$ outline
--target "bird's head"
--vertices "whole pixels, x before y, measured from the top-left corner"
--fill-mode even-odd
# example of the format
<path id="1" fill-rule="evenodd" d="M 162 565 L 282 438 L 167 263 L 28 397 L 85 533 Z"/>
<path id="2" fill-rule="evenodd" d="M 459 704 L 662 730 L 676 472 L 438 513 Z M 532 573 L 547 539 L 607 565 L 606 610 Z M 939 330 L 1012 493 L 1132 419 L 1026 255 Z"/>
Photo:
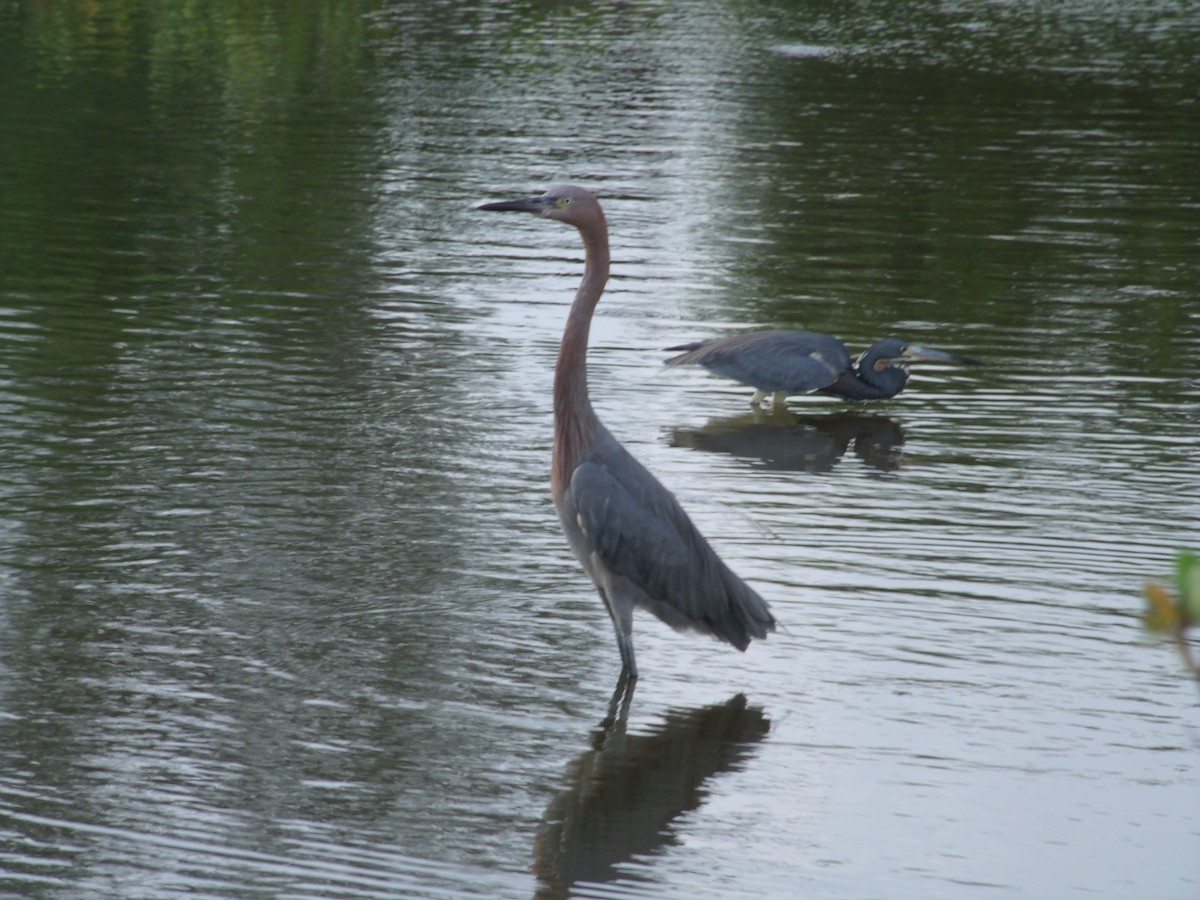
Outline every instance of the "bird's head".
<path id="1" fill-rule="evenodd" d="M 980 360 L 910 343 L 898 338 L 885 338 L 875 343 L 858 358 L 857 366 L 860 379 L 880 391 L 882 396 L 893 396 L 903 390 L 909 380 L 905 363 L 923 360 L 939 361 L 960 364 L 981 365 Z"/>
<path id="2" fill-rule="evenodd" d="M 857 360 L 860 368 L 880 372 L 889 367 L 915 361 L 926 360 L 948 362 L 959 364 L 982 365 L 980 361 L 970 357 L 953 354 L 932 348 L 910 343 L 898 338 L 884 338 L 873 345 Z"/>
<path id="3" fill-rule="evenodd" d="M 548 189 L 545 193 L 531 198 L 484 203 L 476 207 L 480 210 L 493 211 L 511 211 L 526 212 L 581 227 L 597 220 L 603 222 L 603 213 L 597 198 L 584 188 L 574 185 L 558 185 Z"/>

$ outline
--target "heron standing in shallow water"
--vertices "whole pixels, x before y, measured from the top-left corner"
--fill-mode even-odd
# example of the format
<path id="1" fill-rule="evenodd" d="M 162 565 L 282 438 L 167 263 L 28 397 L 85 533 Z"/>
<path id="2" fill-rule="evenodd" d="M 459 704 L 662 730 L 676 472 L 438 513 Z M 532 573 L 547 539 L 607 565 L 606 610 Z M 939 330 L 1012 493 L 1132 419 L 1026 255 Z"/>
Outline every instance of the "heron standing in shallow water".
<path id="1" fill-rule="evenodd" d="M 632 637 L 632 617 L 635 606 L 649 611 L 677 630 L 689 629 L 709 634 L 744 651 L 752 638 L 763 638 L 776 624 L 765 601 L 722 562 L 668 490 L 621 446 L 597 418 L 588 396 L 586 356 L 590 322 L 609 275 L 610 259 L 606 220 L 597 198 L 579 186 L 554 186 L 539 197 L 482 204 L 480 210 L 525 212 L 576 226 L 585 246 L 584 274 L 567 319 L 557 359 L 553 389 L 554 429 L 551 474 L 552 496 L 570 546 L 594 582 L 613 621 L 625 676 L 637 679 Z"/>
<path id="2" fill-rule="evenodd" d="M 906 387 L 910 375 L 904 363 L 917 360 L 935 360 L 963 364 L 980 364 L 978 360 L 908 343 L 898 338 L 886 338 L 876 342 L 853 363 L 844 343 L 831 335 L 802 331 L 768 331 L 738 334 L 714 340 L 671 347 L 667 351 L 687 351 L 666 361 L 667 366 L 697 364 L 721 375 L 756 388 L 750 403 L 756 407 L 771 393 L 774 406 L 782 406 L 789 395 L 817 392 L 850 400 L 874 400 L 894 397 Z"/>

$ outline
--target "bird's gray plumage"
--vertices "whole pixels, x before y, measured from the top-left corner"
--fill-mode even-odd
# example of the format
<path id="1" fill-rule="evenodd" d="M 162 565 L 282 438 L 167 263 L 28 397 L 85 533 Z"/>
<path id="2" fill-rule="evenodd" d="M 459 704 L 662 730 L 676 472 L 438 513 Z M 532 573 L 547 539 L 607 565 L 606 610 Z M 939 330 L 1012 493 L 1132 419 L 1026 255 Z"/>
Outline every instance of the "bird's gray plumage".
<path id="1" fill-rule="evenodd" d="M 675 629 L 698 631 L 721 639 L 744 651 L 752 638 L 763 638 L 775 623 L 763 599 L 728 568 L 716 554 L 671 493 L 604 429 L 592 450 L 574 469 L 559 512 L 570 544 L 595 582 L 615 619 L 624 624 L 635 606 L 647 610 Z"/>
<path id="2" fill-rule="evenodd" d="M 667 366 L 700 365 L 718 374 L 768 392 L 782 391 L 792 394 L 813 392 L 832 385 L 852 364 L 850 355 L 842 342 L 819 333 L 799 331 L 745 332 L 716 340 L 667 348 L 672 351 L 683 350 L 689 351 L 667 361 Z"/>

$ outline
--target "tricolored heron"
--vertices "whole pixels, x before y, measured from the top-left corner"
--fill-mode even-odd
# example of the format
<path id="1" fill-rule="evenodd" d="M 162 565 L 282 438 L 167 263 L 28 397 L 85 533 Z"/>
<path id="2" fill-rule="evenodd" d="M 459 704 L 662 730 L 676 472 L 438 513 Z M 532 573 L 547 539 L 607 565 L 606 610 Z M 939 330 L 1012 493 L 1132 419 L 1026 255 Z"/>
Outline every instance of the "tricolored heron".
<path id="1" fill-rule="evenodd" d="M 567 318 L 556 364 L 553 391 L 554 429 L 551 471 L 552 496 L 568 543 L 595 584 L 614 624 L 625 676 L 637 679 L 632 637 L 632 617 L 635 606 L 648 610 L 672 627 L 707 633 L 745 651 L 752 638 L 763 638 L 776 624 L 766 602 L 723 563 L 667 489 L 623 448 L 596 416 L 588 395 L 586 356 L 590 322 L 609 275 L 610 259 L 607 225 L 601 205 L 591 193 L 575 185 L 554 186 L 538 197 L 481 204 L 480 210 L 527 212 L 577 227 L 586 250 L 583 276 Z"/>
<path id="2" fill-rule="evenodd" d="M 804 331 L 767 331 L 742 333 L 714 340 L 669 347 L 667 351 L 687 351 L 666 361 L 667 366 L 698 364 L 718 374 L 755 387 L 750 404 L 757 407 L 771 393 L 775 406 L 782 406 L 789 395 L 817 392 L 850 400 L 874 400 L 894 397 L 906 387 L 909 375 L 904 363 L 917 360 L 935 360 L 963 364 L 980 364 L 978 360 L 912 344 L 897 338 L 886 338 L 876 342 L 853 363 L 844 343 L 831 335 Z"/>

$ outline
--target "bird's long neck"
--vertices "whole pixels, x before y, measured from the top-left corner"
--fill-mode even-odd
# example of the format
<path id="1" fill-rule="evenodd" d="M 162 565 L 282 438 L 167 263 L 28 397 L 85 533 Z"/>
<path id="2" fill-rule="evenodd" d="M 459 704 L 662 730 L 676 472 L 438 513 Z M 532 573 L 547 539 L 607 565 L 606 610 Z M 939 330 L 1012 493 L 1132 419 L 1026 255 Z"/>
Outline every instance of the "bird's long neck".
<path id="1" fill-rule="evenodd" d="M 857 362 L 856 370 L 842 375 L 839 380 L 840 395 L 849 400 L 864 400 L 885 399 L 895 396 L 903 390 L 908 380 L 908 372 L 900 365 L 889 365 L 877 370 L 875 360 L 868 354 Z"/>
<path id="2" fill-rule="evenodd" d="M 553 389 L 554 423 L 554 438 L 551 480 L 555 500 L 560 498 L 598 422 L 588 396 L 586 356 L 591 319 L 609 276 L 610 260 L 607 230 L 602 216 L 588 227 L 580 229 L 585 248 L 585 263 L 583 276 L 567 319 L 557 359 Z"/>

